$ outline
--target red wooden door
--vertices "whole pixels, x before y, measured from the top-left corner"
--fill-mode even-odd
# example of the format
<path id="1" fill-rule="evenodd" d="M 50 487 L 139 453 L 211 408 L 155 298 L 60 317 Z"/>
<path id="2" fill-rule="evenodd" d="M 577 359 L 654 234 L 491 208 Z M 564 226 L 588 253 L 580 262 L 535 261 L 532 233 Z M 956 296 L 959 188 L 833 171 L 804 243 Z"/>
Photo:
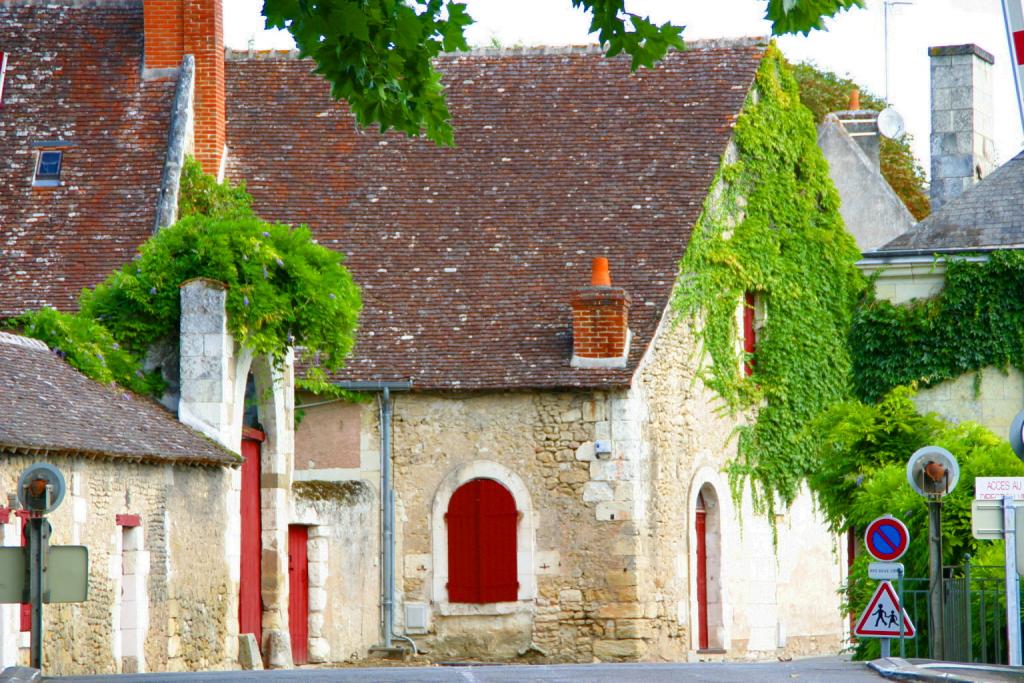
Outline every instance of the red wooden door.
<path id="1" fill-rule="evenodd" d="M 707 570 L 706 525 L 706 512 L 702 507 L 696 510 L 696 542 L 698 621 L 698 649 L 705 650 L 709 648 L 708 630 Z"/>
<path id="2" fill-rule="evenodd" d="M 447 512 L 449 574 L 448 589 L 451 602 L 486 603 L 517 600 L 518 594 L 517 549 L 517 530 L 518 514 L 512 494 L 500 483 L 487 479 L 477 479 L 464 484 L 452 495 Z"/>
<path id="3" fill-rule="evenodd" d="M 307 554 L 308 526 L 290 525 L 288 541 L 289 563 L 289 624 L 293 661 L 295 665 L 308 663 L 308 558 Z"/>
<path id="4" fill-rule="evenodd" d="M 254 633 L 258 646 L 262 648 L 261 554 L 262 546 L 261 538 L 260 468 L 260 449 L 261 433 L 247 429 L 242 444 L 242 478 L 240 502 L 241 506 L 241 552 L 239 602 L 239 633 Z"/>

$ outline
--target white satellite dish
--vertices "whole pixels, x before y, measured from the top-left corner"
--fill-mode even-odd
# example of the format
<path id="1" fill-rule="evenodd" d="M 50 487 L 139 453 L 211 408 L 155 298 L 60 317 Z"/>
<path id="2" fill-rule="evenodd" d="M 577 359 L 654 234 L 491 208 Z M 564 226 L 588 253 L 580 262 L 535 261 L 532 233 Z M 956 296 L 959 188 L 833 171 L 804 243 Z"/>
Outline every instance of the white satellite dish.
<path id="1" fill-rule="evenodd" d="M 889 106 L 879 113 L 877 121 L 878 128 L 881 135 L 891 139 L 899 138 L 905 131 L 905 125 L 902 117 L 893 107 Z"/>

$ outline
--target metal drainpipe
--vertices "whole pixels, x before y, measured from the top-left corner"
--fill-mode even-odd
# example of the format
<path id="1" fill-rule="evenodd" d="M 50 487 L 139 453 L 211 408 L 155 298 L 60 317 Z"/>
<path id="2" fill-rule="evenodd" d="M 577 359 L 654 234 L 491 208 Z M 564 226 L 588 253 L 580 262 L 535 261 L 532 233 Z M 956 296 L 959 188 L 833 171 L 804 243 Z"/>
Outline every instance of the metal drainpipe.
<path id="1" fill-rule="evenodd" d="M 411 644 L 414 654 L 418 652 L 415 643 L 407 636 L 394 634 L 395 558 L 394 519 L 394 495 L 391 470 L 391 420 L 392 414 L 391 391 L 409 391 L 412 387 L 412 381 L 377 382 L 373 381 L 335 382 L 339 388 L 352 391 L 370 391 L 379 392 L 379 410 L 381 445 L 381 459 L 380 463 L 381 477 L 381 620 L 381 645 L 386 648 L 393 647 L 392 639 L 396 637 L 407 641 Z"/>
<path id="2" fill-rule="evenodd" d="M 392 647 L 392 635 L 394 616 L 394 500 L 391 472 L 391 409 L 390 388 L 384 387 L 380 397 L 381 463 L 381 477 L 383 513 L 382 518 L 382 551 L 383 555 L 382 570 L 382 617 L 383 625 L 382 642 L 386 648 Z"/>

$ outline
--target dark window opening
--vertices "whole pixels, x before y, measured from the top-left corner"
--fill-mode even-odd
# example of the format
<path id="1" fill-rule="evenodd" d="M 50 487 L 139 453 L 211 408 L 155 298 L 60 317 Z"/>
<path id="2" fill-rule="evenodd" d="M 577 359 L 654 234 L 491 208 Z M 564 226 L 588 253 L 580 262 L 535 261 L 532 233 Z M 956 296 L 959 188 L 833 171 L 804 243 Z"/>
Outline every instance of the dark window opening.
<path id="1" fill-rule="evenodd" d="M 487 479 L 475 479 L 457 489 L 450 500 L 446 516 L 448 544 L 448 593 L 450 602 L 473 603 L 488 603 L 514 601 L 518 599 L 517 534 L 518 513 L 513 496 L 505 487 L 495 481 Z"/>
<path id="2" fill-rule="evenodd" d="M 34 185 L 39 186 L 54 186 L 59 185 L 62 165 L 63 152 L 56 150 L 39 151 L 37 162 Z"/>

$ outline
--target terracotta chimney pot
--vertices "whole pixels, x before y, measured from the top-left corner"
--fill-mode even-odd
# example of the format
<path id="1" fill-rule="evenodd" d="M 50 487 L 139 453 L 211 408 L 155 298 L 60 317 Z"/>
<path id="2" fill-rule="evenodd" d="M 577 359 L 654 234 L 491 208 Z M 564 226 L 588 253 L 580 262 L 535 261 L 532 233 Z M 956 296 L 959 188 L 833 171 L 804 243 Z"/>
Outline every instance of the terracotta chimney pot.
<path id="1" fill-rule="evenodd" d="M 849 97 L 849 110 L 854 111 L 859 111 L 861 108 L 859 96 L 859 89 L 855 88 L 851 90 Z"/>
<path id="2" fill-rule="evenodd" d="M 611 282 L 608 259 L 605 257 L 595 257 L 592 262 L 592 269 L 591 286 L 611 286 Z"/>

